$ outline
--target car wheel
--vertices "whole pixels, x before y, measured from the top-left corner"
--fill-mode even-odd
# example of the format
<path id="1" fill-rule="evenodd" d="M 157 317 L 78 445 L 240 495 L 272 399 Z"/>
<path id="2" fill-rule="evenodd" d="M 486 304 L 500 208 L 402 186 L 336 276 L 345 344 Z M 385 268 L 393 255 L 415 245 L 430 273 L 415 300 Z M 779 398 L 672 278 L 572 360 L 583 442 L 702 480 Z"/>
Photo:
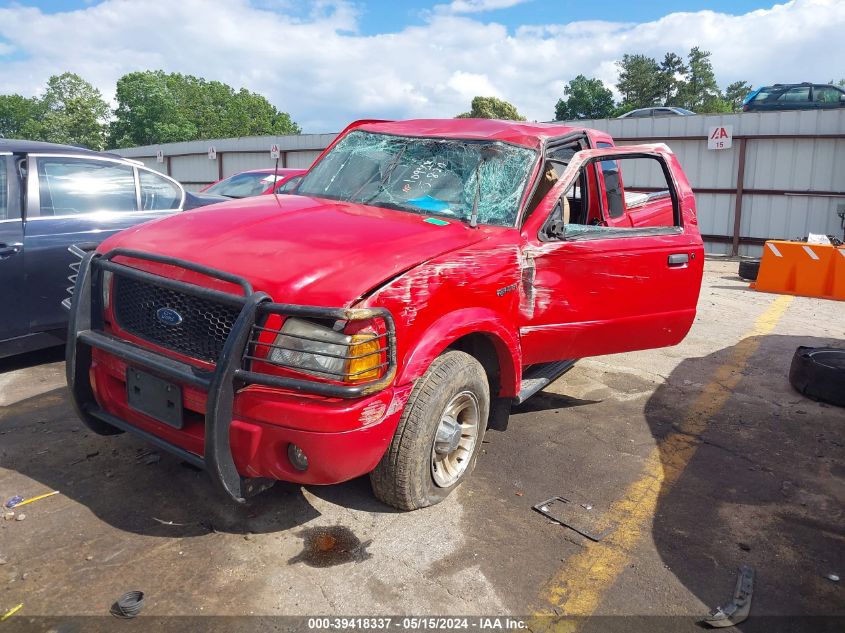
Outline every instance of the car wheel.
<path id="1" fill-rule="evenodd" d="M 789 379 L 794 388 L 802 394 L 813 399 L 845 407 L 845 349 L 835 348 L 815 348 L 802 346 L 797 348 L 790 367 Z"/>
<path id="2" fill-rule="evenodd" d="M 760 259 L 756 259 L 752 260 L 740 260 L 739 265 L 738 274 L 740 278 L 751 281 L 756 280 L 758 275 L 760 263 Z"/>
<path id="3" fill-rule="evenodd" d="M 412 510 L 432 505 L 445 499 L 472 471 L 481 447 L 490 409 L 490 394 L 487 376 L 481 364 L 470 355 L 459 351 L 448 351 L 437 358 L 414 386 L 388 450 L 370 476 L 373 491 L 381 501 L 402 510 Z"/>

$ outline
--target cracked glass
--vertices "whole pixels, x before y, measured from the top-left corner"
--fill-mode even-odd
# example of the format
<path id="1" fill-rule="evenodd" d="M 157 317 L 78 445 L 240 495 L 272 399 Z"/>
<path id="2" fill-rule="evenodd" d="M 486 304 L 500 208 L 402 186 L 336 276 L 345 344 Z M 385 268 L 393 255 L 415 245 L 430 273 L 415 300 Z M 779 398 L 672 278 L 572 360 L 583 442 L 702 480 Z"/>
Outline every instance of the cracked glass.
<path id="1" fill-rule="evenodd" d="M 536 155 L 534 150 L 497 141 L 410 137 L 355 131 L 347 135 L 302 179 L 297 194 L 370 205 L 470 222 L 475 211 L 478 223 L 499 226 L 513 226 Z"/>

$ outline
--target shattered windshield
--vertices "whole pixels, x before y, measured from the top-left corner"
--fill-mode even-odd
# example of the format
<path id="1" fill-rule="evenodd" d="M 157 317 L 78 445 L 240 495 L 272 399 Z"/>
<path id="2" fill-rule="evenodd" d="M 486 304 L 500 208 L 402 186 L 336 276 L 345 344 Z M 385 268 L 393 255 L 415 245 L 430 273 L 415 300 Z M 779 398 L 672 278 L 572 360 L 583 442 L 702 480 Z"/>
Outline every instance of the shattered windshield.
<path id="1" fill-rule="evenodd" d="M 298 189 L 297 194 L 364 204 L 470 221 L 475 208 L 478 224 L 513 226 L 536 153 L 530 149 L 495 141 L 408 137 L 353 131 L 341 140 L 303 179 Z"/>

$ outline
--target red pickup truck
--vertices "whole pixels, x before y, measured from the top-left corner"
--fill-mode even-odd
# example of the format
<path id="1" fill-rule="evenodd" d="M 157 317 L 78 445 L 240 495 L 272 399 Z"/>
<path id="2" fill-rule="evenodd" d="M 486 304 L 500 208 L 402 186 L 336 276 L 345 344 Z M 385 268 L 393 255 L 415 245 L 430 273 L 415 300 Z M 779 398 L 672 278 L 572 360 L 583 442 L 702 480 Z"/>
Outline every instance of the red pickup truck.
<path id="1" fill-rule="evenodd" d="M 492 405 L 523 401 L 566 372 L 581 357 L 678 344 L 693 323 L 702 275 L 703 251 L 691 188 L 671 150 L 659 145 L 619 147 L 603 132 L 551 124 L 458 119 L 354 123 L 319 157 L 292 196 L 270 196 L 233 201 L 147 223 L 112 236 L 83 260 L 75 285 L 67 355 L 68 380 L 77 414 L 98 434 L 131 432 L 205 470 L 223 490 L 240 503 L 278 480 L 329 485 L 369 473 L 376 497 L 406 511 L 436 503 L 450 493 L 474 468 Z"/>

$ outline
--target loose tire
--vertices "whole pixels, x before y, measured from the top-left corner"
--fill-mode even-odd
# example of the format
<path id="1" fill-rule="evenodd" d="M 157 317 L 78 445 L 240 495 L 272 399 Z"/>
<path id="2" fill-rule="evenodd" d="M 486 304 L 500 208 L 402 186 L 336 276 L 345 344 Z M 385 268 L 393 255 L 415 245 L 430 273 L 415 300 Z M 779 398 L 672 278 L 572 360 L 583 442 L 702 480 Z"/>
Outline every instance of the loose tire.
<path id="1" fill-rule="evenodd" d="M 797 348 L 791 364 L 789 376 L 790 382 L 797 391 L 810 398 L 836 405 L 845 407 L 845 349 L 833 348 L 815 348 L 802 346 Z"/>
<path id="2" fill-rule="evenodd" d="M 753 260 L 741 260 L 739 263 L 738 275 L 743 279 L 753 281 L 757 279 L 760 263 L 760 259 L 755 259 Z"/>
<path id="3" fill-rule="evenodd" d="M 402 510 L 412 510 L 436 504 L 446 498 L 472 471 L 481 447 L 490 409 L 490 397 L 488 379 L 482 366 L 475 358 L 461 351 L 449 351 L 436 358 L 423 377 L 419 379 L 413 389 L 388 450 L 370 476 L 373 493 L 383 502 Z"/>

